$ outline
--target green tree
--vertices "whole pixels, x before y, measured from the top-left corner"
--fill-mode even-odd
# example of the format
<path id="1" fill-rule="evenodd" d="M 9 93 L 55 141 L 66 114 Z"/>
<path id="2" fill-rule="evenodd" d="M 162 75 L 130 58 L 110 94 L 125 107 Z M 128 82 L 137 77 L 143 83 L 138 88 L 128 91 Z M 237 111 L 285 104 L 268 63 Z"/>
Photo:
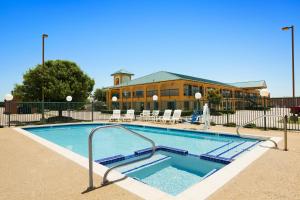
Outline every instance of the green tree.
<path id="1" fill-rule="evenodd" d="M 65 101 L 66 96 L 71 95 L 74 102 L 86 101 L 87 97 L 89 96 L 93 89 L 94 84 L 94 80 L 92 79 L 82 71 L 76 63 L 68 61 L 62 60 L 50 60 L 46 62 L 44 67 L 40 64 L 29 70 L 24 74 L 23 79 L 23 83 L 15 86 L 14 92 L 14 96 L 23 101 L 42 101 L 42 88 L 44 85 L 44 97 L 45 101 L 52 102 L 60 102 Z"/>
<path id="2" fill-rule="evenodd" d="M 210 104 L 219 105 L 221 103 L 222 97 L 222 96 L 217 90 L 213 89 L 214 90 L 209 90 L 207 96 L 207 98 Z"/>
<path id="3" fill-rule="evenodd" d="M 94 96 L 95 100 L 102 102 L 106 102 L 106 93 L 104 89 L 102 88 L 103 89 L 97 88 L 94 92 Z"/>
<path id="4" fill-rule="evenodd" d="M 68 95 L 72 96 L 74 102 L 85 102 L 87 98 L 91 93 L 95 84 L 93 79 L 83 72 L 76 63 L 70 61 L 60 60 L 50 60 L 45 63 L 44 67 L 40 64 L 28 70 L 23 76 L 23 83 L 15 86 L 13 94 L 18 99 L 22 101 L 42 101 L 42 86 L 44 89 L 44 102 L 65 102 Z M 62 110 L 67 109 L 68 104 L 58 104 L 45 103 L 45 109 L 58 110 L 59 112 L 59 116 L 62 116 Z M 82 107 L 82 104 L 76 104 L 76 107 Z"/>

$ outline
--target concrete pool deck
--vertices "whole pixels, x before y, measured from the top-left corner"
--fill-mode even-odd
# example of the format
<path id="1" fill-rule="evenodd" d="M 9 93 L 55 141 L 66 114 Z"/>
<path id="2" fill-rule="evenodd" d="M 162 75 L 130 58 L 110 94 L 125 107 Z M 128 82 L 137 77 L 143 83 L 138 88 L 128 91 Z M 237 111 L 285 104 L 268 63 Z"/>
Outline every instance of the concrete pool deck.
<path id="1" fill-rule="evenodd" d="M 65 158 L 12 129 L 6 128 L 0 129 L 0 156 L 1 160 L 0 171 L 0 199 L 126 199 L 140 199 L 138 197 L 113 184 L 85 194 L 81 194 L 86 188 L 88 182 L 86 169 Z M 258 159 L 211 196 L 210 199 L 300 199 L 300 132 L 289 132 L 288 148 L 287 152 L 271 149 Z M 243 133 L 266 136 L 282 136 L 282 131 L 263 131 L 256 129 L 241 129 L 240 133 Z M 162 125 L 166 127 L 194 129 L 199 129 L 198 125 L 175 124 L 177 125 Z M 236 133 L 234 128 L 227 128 L 220 126 L 216 126 L 211 129 L 213 131 Z M 99 186 L 100 177 L 95 175 L 95 181 Z M 279 146 L 282 150 L 282 141 Z M 141 124 L 141 122 L 133 122 L 137 124 Z M 152 125 L 152 123 L 145 123 Z"/>

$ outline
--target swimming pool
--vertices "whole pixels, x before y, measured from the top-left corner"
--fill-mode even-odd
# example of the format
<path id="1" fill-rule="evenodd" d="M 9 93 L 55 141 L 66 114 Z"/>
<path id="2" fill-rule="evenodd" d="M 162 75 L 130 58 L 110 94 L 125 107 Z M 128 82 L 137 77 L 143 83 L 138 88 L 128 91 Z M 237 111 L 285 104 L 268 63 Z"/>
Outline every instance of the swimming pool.
<path id="1" fill-rule="evenodd" d="M 233 161 L 244 153 L 257 145 L 260 141 L 259 139 L 243 138 L 236 136 L 219 133 L 213 133 L 162 128 L 134 125 L 124 124 L 124 126 L 145 136 L 153 140 L 158 148 L 156 153 L 151 159 L 118 169 L 118 171 L 143 183 L 154 187 L 171 195 L 177 195 L 193 185 L 203 180 Z M 139 138 L 129 134 L 124 134 L 124 130 L 117 128 L 111 128 L 109 129 L 104 129 L 95 134 L 93 142 L 93 154 L 96 161 L 103 165 L 110 167 L 122 162 L 142 156 L 147 154 L 147 148 L 149 148 L 149 144 Z M 84 157 L 88 157 L 88 135 L 92 129 L 106 124 L 77 124 L 75 125 L 65 125 L 25 128 L 23 129 L 29 132 L 72 151 Z M 117 155 L 118 159 L 114 159 Z"/>

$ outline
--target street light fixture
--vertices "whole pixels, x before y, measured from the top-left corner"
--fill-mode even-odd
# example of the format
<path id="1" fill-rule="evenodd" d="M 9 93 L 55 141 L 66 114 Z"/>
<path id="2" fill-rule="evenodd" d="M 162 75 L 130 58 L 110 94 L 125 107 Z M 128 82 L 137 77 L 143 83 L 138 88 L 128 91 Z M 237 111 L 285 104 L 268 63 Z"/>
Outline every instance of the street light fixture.
<path id="1" fill-rule="evenodd" d="M 112 97 L 113 104 L 115 104 L 115 102 L 119 99 L 115 96 Z M 112 106 L 116 108 L 116 105 Z"/>
<path id="2" fill-rule="evenodd" d="M 199 107 L 200 99 L 202 98 L 202 94 L 200 92 L 196 92 L 195 94 L 195 98 L 197 101 L 197 113 L 199 111 Z"/>
<path id="3" fill-rule="evenodd" d="M 44 44 L 45 38 L 48 38 L 48 35 L 46 34 L 42 34 L 42 71 L 43 75 L 42 80 L 43 78 L 42 85 L 42 119 L 43 123 L 45 118 L 44 117 Z"/>
<path id="4" fill-rule="evenodd" d="M 68 96 L 67 95 L 66 100 L 68 103 L 68 117 L 70 117 L 70 103 L 72 100 L 72 96 Z"/>
<path id="5" fill-rule="evenodd" d="M 153 95 L 152 100 L 153 98 L 154 104 L 154 110 L 158 110 L 157 102 L 158 100 L 158 96 L 157 95 Z"/>
<path id="6" fill-rule="evenodd" d="M 9 94 L 6 94 L 5 97 L 5 101 L 9 102 L 8 103 L 8 125 L 10 128 L 10 121 L 11 107 L 11 102 L 13 99 L 13 95 Z"/>
<path id="7" fill-rule="evenodd" d="M 269 97 L 269 93 L 270 94 L 268 90 L 267 89 L 263 89 L 261 90 L 260 91 L 260 96 L 263 97 L 264 101 L 264 129 L 266 132 L 266 98 Z"/>
<path id="8" fill-rule="evenodd" d="M 293 102 L 295 106 L 295 85 L 294 70 L 294 27 L 293 25 L 291 26 L 283 27 L 282 29 L 283 31 L 287 31 L 291 29 L 292 50 L 292 90 L 294 102 Z"/>

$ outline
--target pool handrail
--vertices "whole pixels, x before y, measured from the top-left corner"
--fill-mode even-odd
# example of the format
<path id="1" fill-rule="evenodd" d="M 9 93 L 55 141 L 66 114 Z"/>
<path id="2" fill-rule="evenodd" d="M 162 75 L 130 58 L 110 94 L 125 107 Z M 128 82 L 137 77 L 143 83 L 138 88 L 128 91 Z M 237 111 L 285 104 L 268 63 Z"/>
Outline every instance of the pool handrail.
<path id="1" fill-rule="evenodd" d="M 244 126 L 253 122 L 263 117 L 265 118 L 266 117 L 278 117 L 283 119 L 284 123 L 284 151 L 287 151 L 287 115 L 283 116 L 279 115 L 272 115 L 268 114 L 266 115 L 262 115 L 247 122 L 243 124 L 237 126 L 236 131 L 237 135 L 241 136 L 239 132 L 239 129 Z M 273 144 L 274 142 L 275 148 L 278 148 L 278 144 L 273 140 L 269 138 L 270 139 L 266 139 L 267 141 L 271 141 Z"/>
<path id="2" fill-rule="evenodd" d="M 129 132 L 129 133 L 139 137 L 148 142 L 151 143 L 152 147 L 151 146 L 152 151 L 151 152 L 148 156 L 144 157 L 134 160 L 124 163 L 119 164 L 110 168 L 104 173 L 101 186 L 102 185 L 105 185 L 109 183 L 109 182 L 107 179 L 109 172 L 116 168 L 144 160 L 152 157 L 154 154 L 156 150 L 156 146 L 153 140 L 142 135 L 119 124 L 113 124 L 115 125 L 110 125 L 100 126 L 95 128 L 90 132 L 88 140 L 89 156 L 89 186 L 87 189 L 87 191 L 93 190 L 95 188 L 93 184 L 93 147 L 92 145 L 93 135 L 99 130 L 107 128 L 120 128 Z"/>

